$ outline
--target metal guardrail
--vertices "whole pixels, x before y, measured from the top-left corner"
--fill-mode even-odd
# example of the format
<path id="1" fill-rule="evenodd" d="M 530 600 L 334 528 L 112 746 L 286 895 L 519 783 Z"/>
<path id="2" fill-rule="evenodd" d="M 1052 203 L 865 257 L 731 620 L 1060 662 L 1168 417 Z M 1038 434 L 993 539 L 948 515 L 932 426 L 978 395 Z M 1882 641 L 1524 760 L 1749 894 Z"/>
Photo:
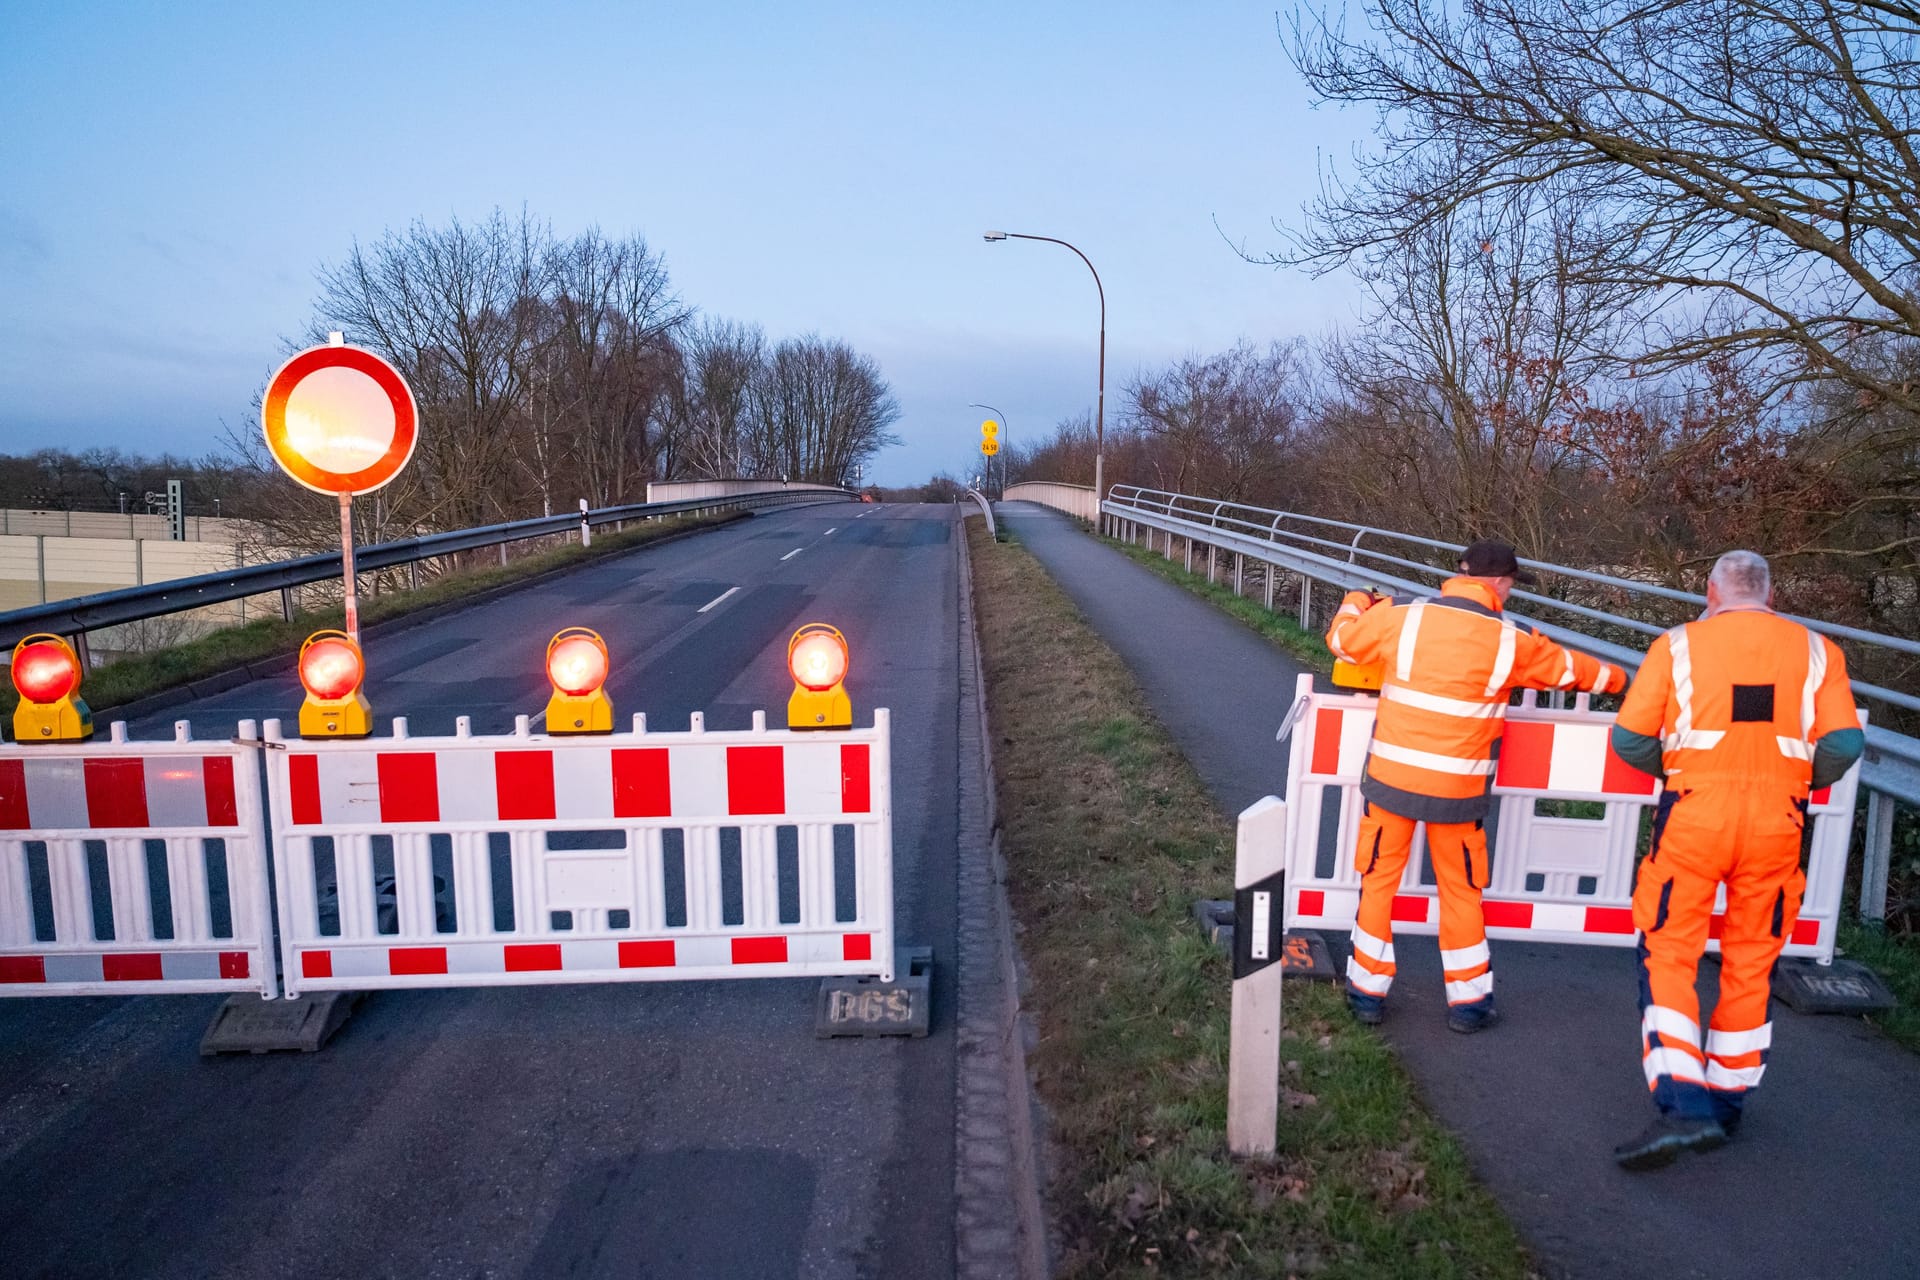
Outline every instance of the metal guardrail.
<path id="1" fill-rule="evenodd" d="M 1142 534 L 1151 548 L 1153 530 L 1161 532 L 1169 558 L 1175 536 L 1185 541 L 1189 570 L 1195 544 L 1209 548 L 1209 580 L 1214 576 L 1213 560 L 1221 550 L 1293 573 L 1300 578 L 1299 622 L 1311 628 L 1311 588 L 1316 581 L 1347 589 L 1385 588 L 1425 594 L 1454 571 L 1362 543 L 1369 538 L 1437 551 L 1460 552 L 1465 546 L 1355 523 L 1134 486 L 1115 485 L 1101 505 L 1104 529 L 1131 542 Z M 1868 919 L 1882 918 L 1895 803 L 1920 809 L 1920 739 L 1870 725 L 1861 778 L 1868 791 L 1867 844 L 1862 873 L 1861 911 Z M 1523 559 L 1527 567 L 1625 592 L 1704 607 L 1704 596 L 1591 570 Z M 1657 636 L 1668 628 L 1571 601 L 1516 589 L 1512 598 L 1635 633 Z M 1644 651 L 1529 616 L 1538 631 L 1595 655 L 1637 670 Z M 1920 656 L 1920 642 L 1788 614 L 1831 638 Z M 1861 697 L 1910 710 L 1920 710 L 1920 696 L 1856 680 L 1851 687 Z M 1274 607 L 1275 582 L 1269 573 L 1264 584 L 1267 607 Z M 1242 564 L 1235 560 L 1235 589 L 1240 590 Z"/>
<path id="2" fill-rule="evenodd" d="M 974 501 L 983 513 L 990 538 L 997 541 L 997 530 L 995 518 L 991 503 L 982 493 L 975 489 L 969 488 L 965 491 Z"/>
<path id="3" fill-rule="evenodd" d="M 1031 501 L 1054 508 L 1090 524 L 1095 521 L 1097 504 L 1093 487 L 1048 481 L 1022 481 L 1008 486 L 1002 497 L 1002 501 Z"/>
<path id="4" fill-rule="evenodd" d="M 90 631 L 339 578 L 341 574 L 340 554 L 330 552 L 138 587 L 121 589 L 0 613 L 0 648 L 9 648 L 25 636 L 43 631 L 78 638 Z M 847 490 L 776 491 L 655 503 L 630 504 L 452 531 L 356 548 L 356 565 L 360 572 L 392 568 L 439 556 L 626 521 L 742 509 L 746 510 L 850 500 L 858 496 Z"/>

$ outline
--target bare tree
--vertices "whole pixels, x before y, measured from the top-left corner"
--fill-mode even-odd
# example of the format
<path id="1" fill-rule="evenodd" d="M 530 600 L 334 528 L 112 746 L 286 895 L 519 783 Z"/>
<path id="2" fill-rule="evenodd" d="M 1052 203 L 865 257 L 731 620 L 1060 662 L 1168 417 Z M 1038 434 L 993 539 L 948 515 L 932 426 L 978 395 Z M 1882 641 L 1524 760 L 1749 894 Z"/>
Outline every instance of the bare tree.
<path id="1" fill-rule="evenodd" d="M 681 369 L 674 390 L 674 411 L 680 456 L 688 473 L 704 478 L 728 478 L 746 475 L 745 451 L 751 430 L 752 386 L 766 358 L 766 339 L 759 326 L 710 318 L 690 328 L 680 343 Z"/>
<path id="2" fill-rule="evenodd" d="M 391 360 L 409 382 L 426 424 L 404 484 L 387 495 L 387 506 L 405 513 L 404 520 L 448 528 L 481 523 L 507 514 L 510 507 L 502 480 L 514 470 L 516 431 L 528 361 L 539 318 L 530 301 L 545 292 L 551 237 L 547 228 L 523 214 L 515 221 L 497 210 L 484 221 L 470 225 L 455 219 L 442 229 L 415 222 L 403 233 L 388 232 L 370 245 L 355 243 L 345 262 L 322 269 L 312 338 L 337 328 Z"/>
<path id="3" fill-rule="evenodd" d="M 1920 394 L 1911 378 L 1889 376 L 1884 346 L 1920 342 L 1920 91 L 1920 9 L 1874 0 L 1488 0 L 1457 10 L 1413 0 L 1366 0 L 1367 35 L 1351 35 L 1323 9 L 1296 11 L 1289 50 L 1300 73 L 1322 98 L 1378 107 L 1377 143 L 1350 181 L 1330 180 L 1288 259 L 1326 265 L 1457 216 L 1481 199 L 1523 187 L 1550 187 L 1560 208 L 1580 207 L 1588 235 L 1579 258 L 1580 279 L 1687 305 L 1633 355 L 1640 369 L 1684 367 L 1721 352 L 1773 355 L 1768 395 L 1799 382 L 1837 377 L 1870 399 L 1905 411 L 1904 437 L 1915 435 Z"/>
<path id="4" fill-rule="evenodd" d="M 758 474 L 815 482 L 846 484 L 852 480 L 856 465 L 863 464 L 882 448 L 899 441 L 890 430 L 900 411 L 876 363 L 842 342 L 811 335 L 778 343 L 762 364 L 751 386 L 752 417 L 748 455 Z"/>
<path id="5" fill-rule="evenodd" d="M 1239 501 L 1278 472 L 1286 441 L 1299 416 L 1299 349 L 1297 344 L 1273 344 L 1263 351 L 1244 341 L 1229 350 L 1205 357 L 1190 356 L 1159 372 L 1139 375 L 1127 385 L 1125 421 L 1159 446 L 1149 450 L 1157 486 L 1178 491 L 1197 491 Z"/>

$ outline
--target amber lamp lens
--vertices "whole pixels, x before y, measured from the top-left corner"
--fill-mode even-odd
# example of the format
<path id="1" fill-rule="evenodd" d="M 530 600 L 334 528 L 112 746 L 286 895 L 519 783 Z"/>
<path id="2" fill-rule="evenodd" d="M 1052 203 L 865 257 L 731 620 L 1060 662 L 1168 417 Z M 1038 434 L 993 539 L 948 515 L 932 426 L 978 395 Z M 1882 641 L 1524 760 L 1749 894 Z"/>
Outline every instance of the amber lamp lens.
<path id="1" fill-rule="evenodd" d="M 52 703 L 70 694 L 78 687 L 80 674 L 77 660 L 69 651 L 56 644 L 43 642 L 27 645 L 15 655 L 11 673 L 13 682 L 21 697 L 30 702 L 40 704 Z"/>
<path id="2" fill-rule="evenodd" d="M 299 672 L 302 683 L 309 694 L 318 699 L 333 700 L 347 697 L 358 687 L 363 674 L 362 659 L 352 646 L 344 641 L 331 639 L 316 642 L 306 649 L 300 659 Z"/>
<path id="3" fill-rule="evenodd" d="M 548 673 L 553 686 L 567 696 L 586 696 L 602 687 L 608 673 L 607 656 L 599 644 L 586 636 L 573 636 L 562 641 L 553 647 L 548 657 Z"/>
<path id="4" fill-rule="evenodd" d="M 797 683 L 810 690 L 821 691 L 831 689 L 845 677 L 848 663 L 846 650 L 838 639 L 826 633 L 815 633 L 800 640 L 793 648 L 790 658 L 790 668 Z"/>

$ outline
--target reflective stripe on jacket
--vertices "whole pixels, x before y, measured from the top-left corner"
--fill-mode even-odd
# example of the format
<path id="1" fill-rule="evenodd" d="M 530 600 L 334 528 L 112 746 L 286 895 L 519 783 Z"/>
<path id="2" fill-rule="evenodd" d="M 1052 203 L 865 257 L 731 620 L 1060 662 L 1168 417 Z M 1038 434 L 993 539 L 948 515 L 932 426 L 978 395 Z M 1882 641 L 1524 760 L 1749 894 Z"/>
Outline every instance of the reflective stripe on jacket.
<path id="1" fill-rule="evenodd" d="M 1860 728 L 1842 653 L 1830 640 L 1767 609 L 1726 609 L 1708 618 L 1673 628 L 1652 643 L 1616 722 L 1631 732 L 1660 739 L 1668 786 L 1684 791 L 1716 783 L 1779 783 L 1795 800 L 1808 795 L 1815 740 L 1835 731 Z"/>
<path id="2" fill-rule="evenodd" d="M 1517 687 L 1604 692 L 1624 687 L 1624 670 L 1560 646 L 1504 613 L 1495 591 L 1475 579 L 1458 576 L 1443 584 L 1439 598 L 1375 601 L 1365 592 L 1348 593 L 1327 634 L 1326 643 L 1335 656 L 1359 665 L 1383 664 L 1382 690 L 1361 789 L 1367 799 L 1400 816 L 1433 822 L 1471 822 L 1486 814 L 1509 693 Z"/>

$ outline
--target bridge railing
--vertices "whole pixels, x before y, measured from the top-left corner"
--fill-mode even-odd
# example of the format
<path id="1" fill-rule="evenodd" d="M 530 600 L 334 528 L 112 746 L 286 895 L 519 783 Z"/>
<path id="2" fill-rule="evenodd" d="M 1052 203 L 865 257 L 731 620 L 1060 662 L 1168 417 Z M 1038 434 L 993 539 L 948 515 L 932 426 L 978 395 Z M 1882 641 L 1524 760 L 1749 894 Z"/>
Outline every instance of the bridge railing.
<path id="1" fill-rule="evenodd" d="M 1274 608 L 1278 569 L 1298 578 L 1298 620 L 1311 629 L 1314 588 L 1318 583 L 1342 589 L 1382 589 L 1426 593 L 1450 575 L 1464 545 L 1346 521 L 1128 485 L 1115 485 L 1101 505 L 1102 531 L 1153 548 L 1158 533 L 1162 550 L 1172 559 L 1176 539 L 1183 543 L 1187 569 L 1192 570 L 1196 547 L 1204 551 L 1209 581 L 1215 579 L 1222 554 L 1230 556 L 1234 590 L 1244 595 L 1247 562 L 1260 566 L 1266 606 Z M 1673 626 L 1605 607 L 1615 600 L 1673 613 L 1676 623 L 1706 605 L 1702 595 L 1593 569 L 1525 559 L 1521 563 L 1574 585 L 1566 599 L 1515 589 L 1516 612 L 1545 634 L 1635 670 L 1640 665 L 1645 641 Z M 1883 916 L 1895 804 L 1920 808 L 1920 739 L 1872 725 L 1860 781 L 1869 790 L 1861 892 L 1861 913 L 1872 920 Z M 1798 616 L 1796 620 L 1855 651 L 1920 656 L 1920 641 Z M 1863 699 L 1912 712 L 1920 711 L 1920 696 L 1857 679 L 1851 687 Z M 1576 621 L 1577 626 L 1544 620 L 1528 610 L 1547 610 Z"/>
<path id="2" fill-rule="evenodd" d="M 340 555 L 330 552 L 67 599 L 0 614 L 0 650 L 9 649 L 27 635 L 44 632 L 70 637 L 83 652 L 87 632 L 278 591 L 290 617 L 293 589 L 342 577 Z M 763 491 L 651 503 L 628 504 L 451 531 L 356 548 L 356 569 L 364 573 L 399 567 L 442 556 L 631 521 L 850 500 L 858 496 L 844 489 L 767 490 Z"/>
<path id="3" fill-rule="evenodd" d="M 1030 501 L 1051 507 L 1091 524 L 1096 519 L 1096 497 L 1092 487 L 1055 482 L 1022 481 L 1007 487 L 1003 495 L 1004 501 Z"/>

